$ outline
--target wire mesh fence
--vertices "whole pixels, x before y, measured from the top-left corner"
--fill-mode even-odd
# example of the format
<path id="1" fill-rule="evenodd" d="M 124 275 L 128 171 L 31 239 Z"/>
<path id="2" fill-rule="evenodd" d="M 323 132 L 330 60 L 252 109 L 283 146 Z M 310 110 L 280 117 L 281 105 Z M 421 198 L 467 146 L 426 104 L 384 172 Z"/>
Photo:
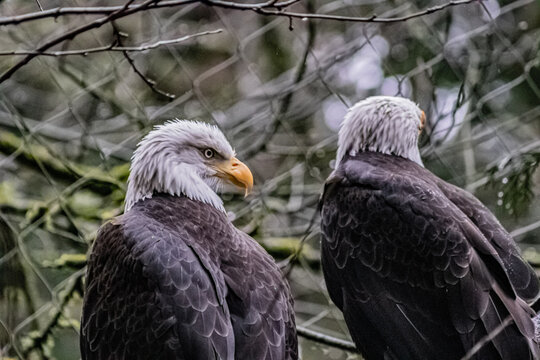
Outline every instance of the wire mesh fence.
<path id="1" fill-rule="evenodd" d="M 536 264 L 540 230 L 539 179 L 537 169 L 540 158 L 540 5 L 536 0 L 500 1 L 390 1 L 370 0 L 234 2 L 214 1 L 0 1 L 0 253 L 0 358 L 43 359 L 79 359 L 78 338 L 85 258 L 98 228 L 106 220 L 121 213 L 130 157 L 137 141 L 155 125 L 174 118 L 203 120 L 219 126 L 255 174 L 255 193 L 246 199 L 225 189 L 222 196 L 235 225 L 258 240 L 279 261 L 295 252 L 314 215 L 324 181 L 333 168 L 338 126 L 349 105 L 372 94 L 398 95 L 413 98 L 428 115 L 427 130 L 421 141 L 426 167 L 442 178 L 474 192 L 495 213 L 520 244 L 528 260 Z M 294 292 L 298 325 L 319 333 L 347 340 L 349 335 L 340 312 L 329 300 L 320 271 L 317 225 L 311 229 L 289 278 Z M 358 354 L 313 340 L 301 339 L 304 359 L 361 359 Z"/>

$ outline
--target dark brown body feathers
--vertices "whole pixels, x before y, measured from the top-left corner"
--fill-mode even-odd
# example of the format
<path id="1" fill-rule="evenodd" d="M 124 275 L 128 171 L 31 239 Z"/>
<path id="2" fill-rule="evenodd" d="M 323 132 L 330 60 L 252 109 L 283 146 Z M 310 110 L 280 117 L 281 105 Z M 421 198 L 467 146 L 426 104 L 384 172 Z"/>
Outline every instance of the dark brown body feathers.
<path id="1" fill-rule="evenodd" d="M 275 359 L 297 359 L 297 343 L 293 311 L 293 302 L 288 285 L 272 258 L 251 238 L 234 227 L 224 213 L 209 205 L 186 198 L 159 194 L 139 202 L 127 213 L 102 227 L 99 232 L 88 265 L 85 299 L 81 328 L 81 351 L 83 360 L 124 359 Z"/>
<path id="2" fill-rule="evenodd" d="M 514 242 L 492 214 L 472 195 L 441 180 L 424 168 L 404 158 L 365 151 L 352 158 L 345 158 L 327 184 L 322 201 L 322 255 L 324 274 L 331 298 L 343 312 L 354 341 L 367 360 L 380 359 L 406 360 L 411 359 L 459 359 L 487 334 L 492 332 L 509 316 L 513 322 L 490 342 L 483 346 L 473 359 L 488 359 L 521 360 L 538 358 L 538 347 L 534 341 L 533 312 L 526 303 L 538 296 L 539 284 L 532 268 L 523 261 Z"/>

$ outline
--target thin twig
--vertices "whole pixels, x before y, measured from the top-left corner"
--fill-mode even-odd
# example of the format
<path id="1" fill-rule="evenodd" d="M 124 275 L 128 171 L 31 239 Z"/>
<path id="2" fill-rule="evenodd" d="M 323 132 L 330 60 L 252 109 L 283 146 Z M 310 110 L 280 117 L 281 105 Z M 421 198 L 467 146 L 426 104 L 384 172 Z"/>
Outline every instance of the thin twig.
<path id="1" fill-rule="evenodd" d="M 540 220 L 535 222 L 534 222 L 525 226 L 515 229 L 509 234 L 514 238 L 518 237 L 540 228 Z"/>
<path id="2" fill-rule="evenodd" d="M 14 73 L 33 59 L 50 48 L 64 41 L 72 39 L 78 35 L 92 29 L 98 28 L 107 23 L 120 18 L 145 10 L 168 6 L 178 6 L 194 2 L 192 1 L 177 1 L 159 2 L 159 0 L 148 0 L 139 5 L 132 5 L 134 0 L 130 0 L 124 6 L 118 7 L 86 8 L 70 8 L 72 13 L 81 13 L 85 14 L 106 12 L 110 14 L 92 22 L 67 32 L 42 45 L 34 52 L 27 55 L 0 76 L 0 83 L 10 78 Z M 271 16 L 284 16 L 289 18 L 318 19 L 358 22 L 370 22 L 387 23 L 404 21 L 436 12 L 451 6 L 466 4 L 482 0 L 454 0 L 442 5 L 432 7 L 420 12 L 396 18 L 379 18 L 375 15 L 368 17 L 355 17 L 309 13 L 299 13 L 283 11 L 282 9 L 296 2 L 296 0 L 277 2 L 270 0 L 264 3 L 252 4 L 247 4 L 215 0 L 216 1 L 204 0 L 203 4 L 239 10 L 250 10 L 262 15 Z M 5 18 L 0 18 L 0 25 L 13 24 L 44 17 L 54 17 L 68 12 L 58 7 L 51 12 L 42 12 Z M 269 10 L 271 7 L 278 10 Z M 111 13 L 111 9 L 117 9 Z"/>
<path id="3" fill-rule="evenodd" d="M 306 13 L 287 12 L 281 10 L 299 1 L 297 0 L 291 0 L 279 2 L 269 1 L 262 3 L 249 4 L 223 1 L 212 1 L 208 0 L 202 2 L 209 6 L 217 6 L 232 9 L 253 11 L 263 15 L 272 16 L 278 16 L 298 18 L 307 18 L 327 20 L 358 22 L 377 22 L 382 23 L 401 22 L 437 12 L 449 7 L 478 2 L 483 0 L 454 0 L 447 3 L 431 7 L 419 12 L 400 17 L 392 18 L 380 18 L 375 15 L 367 17 L 356 17 L 324 14 Z M 48 18 L 56 18 L 61 16 L 82 14 L 89 15 L 106 15 L 111 14 L 121 9 L 121 6 L 111 6 L 107 7 L 69 7 L 52 9 L 41 12 L 37 12 L 7 17 L 0 17 L 0 26 L 7 25 L 13 25 L 25 22 Z M 197 2 L 194 0 L 173 0 L 158 2 L 143 8 L 147 9 L 154 9 L 180 6 Z M 129 13 L 140 11 L 143 4 L 139 5 L 133 5 L 128 7 Z"/>
<path id="4" fill-rule="evenodd" d="M 35 0 L 37 4 L 39 9 L 40 9 L 41 12 L 45 11 L 44 10 L 39 0 Z"/>
<path id="5" fill-rule="evenodd" d="M 479 2 L 483 0 L 452 0 L 447 3 L 431 7 L 415 13 L 399 17 L 391 18 L 380 18 L 375 15 L 367 17 L 359 17 L 323 14 L 290 12 L 279 10 L 269 10 L 264 7 L 253 7 L 247 4 L 239 4 L 234 2 L 230 2 L 217 0 L 208 0 L 203 3 L 213 6 L 217 6 L 240 10 L 250 10 L 262 15 L 287 17 L 291 18 L 310 19 L 328 20 L 354 22 L 385 23 L 401 22 L 420 17 L 437 12 L 449 7 L 472 3 L 473 2 Z"/>
<path id="6" fill-rule="evenodd" d="M 243 156 L 248 159 L 264 150 L 270 141 L 277 132 L 282 124 L 284 117 L 288 110 L 292 102 L 293 92 L 291 91 L 286 94 L 281 100 L 277 112 L 273 117 L 270 124 L 265 128 L 261 137 L 251 146 L 243 152 Z M 307 60 L 315 42 L 316 34 L 315 24 L 311 21 L 308 22 L 308 35 L 305 48 L 301 59 L 297 66 L 296 73 L 291 86 L 294 86 L 301 82 L 307 69 Z M 313 6 L 311 2 L 308 2 L 308 10 Z"/>
<path id="7" fill-rule="evenodd" d="M 47 10 L 40 12 L 36 12 L 6 17 L 0 17 L 0 26 L 10 25 L 14 25 L 25 22 L 48 18 L 56 18 L 69 15 L 108 15 L 123 8 L 123 6 L 104 6 L 102 7 L 60 7 Z M 300 0 L 288 0 L 279 2 L 275 1 L 268 1 L 263 3 L 251 4 L 236 4 L 238 9 L 269 8 L 283 8 L 292 5 Z M 150 9 L 155 9 L 180 6 L 199 2 L 196 0 L 171 0 L 157 2 L 145 8 Z M 143 4 L 138 5 L 131 5 L 127 8 L 130 10 L 140 8 Z"/>
<path id="8" fill-rule="evenodd" d="M 155 80 L 149 78 L 140 71 L 136 65 L 133 59 L 129 56 L 128 52 L 124 50 L 122 53 L 124 57 L 128 62 L 134 71 L 152 91 L 158 94 L 166 97 L 170 99 L 175 99 L 175 95 L 164 91 L 157 88 Z M 123 34 L 119 31 L 114 22 L 112 22 L 113 30 L 116 37 L 116 43 L 122 48 L 122 40 Z"/>
<path id="9" fill-rule="evenodd" d="M 307 339 L 343 350 L 355 353 L 358 353 L 358 351 L 353 343 L 349 341 L 333 337 L 307 328 L 302 326 L 297 326 L 297 334 Z"/>
<path id="10" fill-rule="evenodd" d="M 480 339 L 460 360 L 469 360 L 488 343 L 490 342 L 500 333 L 508 326 L 513 322 L 512 316 L 508 316 L 508 317 L 492 331 L 488 334 Z"/>
<path id="11" fill-rule="evenodd" d="M 166 97 L 170 99 L 175 99 L 176 95 L 167 92 L 159 89 L 156 85 L 156 81 L 153 80 L 144 75 L 137 67 L 134 62 L 134 61 L 129 55 L 127 51 L 123 51 L 122 53 L 134 71 L 148 86 L 152 91 L 158 94 Z"/>
<path id="12" fill-rule="evenodd" d="M 223 29 L 217 29 L 219 30 L 206 31 L 184 36 L 183 37 L 167 40 L 162 40 L 149 44 L 143 44 L 139 46 L 115 46 L 115 42 L 105 46 L 83 49 L 62 51 L 47 52 L 29 51 L 16 51 L 18 50 L 0 52 L 0 56 L 27 55 L 49 56 L 54 57 L 77 55 L 81 55 L 85 56 L 92 53 L 104 52 L 108 51 L 117 52 L 140 52 L 157 48 L 163 46 L 177 44 L 200 36 L 221 33 Z"/>

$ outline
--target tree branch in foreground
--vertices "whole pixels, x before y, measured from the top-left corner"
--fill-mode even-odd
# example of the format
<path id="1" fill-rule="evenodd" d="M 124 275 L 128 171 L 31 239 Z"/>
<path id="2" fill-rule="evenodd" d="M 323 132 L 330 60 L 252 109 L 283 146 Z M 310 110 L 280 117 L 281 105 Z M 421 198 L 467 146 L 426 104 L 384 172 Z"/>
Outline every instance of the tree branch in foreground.
<path id="1" fill-rule="evenodd" d="M 447 3 L 431 7 L 421 11 L 408 15 L 392 18 L 380 18 L 375 15 L 367 17 L 360 17 L 346 16 L 326 14 L 306 13 L 289 12 L 278 9 L 276 10 L 268 10 L 269 6 L 263 7 L 251 6 L 247 4 L 239 4 L 234 2 L 230 2 L 218 0 L 205 0 L 204 3 L 210 6 L 216 6 L 233 9 L 242 10 L 250 10 L 262 15 L 271 16 L 279 16 L 293 18 L 308 19 L 331 20 L 337 21 L 358 22 L 385 23 L 401 22 L 431 14 L 442 10 L 449 7 L 467 4 L 475 2 L 480 2 L 483 0 L 452 0 Z"/>
<path id="2" fill-rule="evenodd" d="M 281 10 L 287 7 L 299 1 L 300 0 L 274 1 L 268 1 L 261 3 L 248 4 L 215 0 L 202 1 L 206 6 L 215 6 L 232 9 L 253 11 L 260 14 L 270 16 L 282 16 L 292 18 L 308 18 L 326 20 L 361 22 L 377 22 L 381 23 L 400 22 L 430 14 L 437 12 L 449 7 L 478 2 L 483 0 L 452 0 L 447 3 L 431 7 L 419 12 L 400 17 L 392 18 L 380 18 L 375 15 L 367 17 L 355 17 L 325 14 L 286 12 Z M 0 17 L 0 26 L 11 25 L 47 18 L 56 18 L 68 15 L 108 15 L 114 12 L 122 9 L 122 6 L 109 6 L 107 7 L 61 7 L 43 11 L 18 15 L 9 17 Z M 197 2 L 194 0 L 172 0 L 168 1 L 158 1 L 144 8 L 149 10 L 163 8 L 181 6 Z M 132 5 L 127 8 L 131 13 L 138 12 L 144 4 L 139 5 Z"/>
<path id="3" fill-rule="evenodd" d="M 495 329 L 488 334 L 483 337 L 478 341 L 476 343 L 460 360 L 468 360 L 472 359 L 475 354 L 482 349 L 483 346 L 490 342 L 500 333 L 508 326 L 514 322 L 511 316 L 508 316 L 505 320 L 500 323 Z"/>
<path id="4" fill-rule="evenodd" d="M 127 60 L 133 70 L 142 81 L 154 92 L 167 98 L 173 101 L 176 97 L 176 95 L 165 91 L 158 88 L 155 80 L 151 79 L 144 74 L 142 72 L 135 64 L 134 60 L 130 57 L 127 51 L 123 51 L 124 58 Z"/>
<path id="5" fill-rule="evenodd" d="M 356 353 L 358 353 L 358 351 L 353 343 L 349 341 L 337 338 L 321 333 L 309 329 L 301 326 L 297 326 L 297 331 L 298 335 L 310 340 L 346 351 Z"/>
<path id="6" fill-rule="evenodd" d="M 124 6 L 103 6 L 101 7 L 60 7 L 42 11 L 6 17 L 0 17 L 0 26 L 15 25 L 26 22 L 49 18 L 55 18 L 71 15 L 108 15 L 118 10 L 122 10 Z M 243 10 L 258 8 L 265 8 L 270 7 L 276 9 L 284 8 L 300 0 L 288 0 L 279 2 L 275 1 L 269 1 L 261 3 L 249 4 L 236 4 L 237 8 Z M 154 9 L 181 6 L 197 2 L 199 0 L 170 0 L 168 1 L 157 1 L 149 6 L 144 7 L 148 9 Z M 139 5 L 130 5 L 127 9 L 132 10 L 140 8 L 143 4 Z"/>
<path id="7" fill-rule="evenodd" d="M 184 42 L 194 38 L 206 35 L 221 33 L 223 29 L 216 29 L 218 30 L 206 31 L 188 35 L 178 38 L 167 40 L 162 40 L 148 44 L 143 44 L 139 46 L 117 46 L 113 43 L 104 46 L 84 49 L 71 50 L 63 51 L 43 52 L 22 50 L 22 51 L 15 50 L 11 51 L 0 51 L 0 56 L 28 55 L 49 56 L 55 57 L 77 55 L 85 56 L 92 53 L 111 51 L 116 52 L 140 52 L 157 48 L 163 46 L 176 44 Z"/>
<path id="8" fill-rule="evenodd" d="M 8 79 L 17 71 L 41 53 L 56 45 L 61 43 L 67 40 L 71 40 L 78 35 L 87 31 L 101 27 L 105 24 L 115 20 L 145 9 L 159 0 L 147 0 L 135 8 L 130 6 L 134 0 L 130 0 L 117 10 L 109 14 L 108 16 L 97 19 L 94 21 L 81 26 L 74 29 L 52 39 L 39 47 L 36 51 L 39 54 L 29 54 L 9 68 L 0 77 L 0 83 L 1 83 Z"/>
<path id="9" fill-rule="evenodd" d="M 8 79 L 17 71 L 33 59 L 52 47 L 90 30 L 98 28 L 105 24 L 141 11 L 165 7 L 170 7 L 184 5 L 195 2 L 194 0 L 172 1 L 147 0 L 140 4 L 133 5 L 134 0 L 129 0 L 125 5 L 117 7 L 60 8 L 41 12 L 0 18 L 0 26 L 19 23 L 49 17 L 55 17 L 68 14 L 109 14 L 56 37 L 37 48 L 35 52 L 30 53 L 17 62 L 0 76 L 0 84 Z M 404 16 L 393 18 L 380 18 L 375 15 L 368 17 L 355 17 L 323 14 L 287 12 L 282 10 L 300 0 L 286 0 L 279 2 L 274 0 L 270 0 L 262 3 L 248 4 L 216 0 L 204 0 L 200 2 L 206 5 L 238 10 L 245 10 L 252 11 L 265 16 L 282 16 L 290 18 L 316 19 L 342 21 L 383 23 L 400 22 L 430 14 L 444 9 L 448 7 L 472 3 L 483 0 L 453 0 L 445 4 L 435 6 L 419 12 Z"/>

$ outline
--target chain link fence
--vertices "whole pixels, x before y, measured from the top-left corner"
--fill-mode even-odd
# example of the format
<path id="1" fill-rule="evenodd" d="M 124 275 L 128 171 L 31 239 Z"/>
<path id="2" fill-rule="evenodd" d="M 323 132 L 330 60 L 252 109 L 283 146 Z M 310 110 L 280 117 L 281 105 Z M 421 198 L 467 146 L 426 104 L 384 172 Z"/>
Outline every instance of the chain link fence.
<path id="1" fill-rule="evenodd" d="M 79 359 L 78 338 L 85 258 L 100 224 L 122 212 L 130 157 L 137 142 L 155 125 L 174 118 L 195 119 L 217 124 L 255 174 L 255 193 L 246 199 L 226 191 L 222 195 L 236 226 L 256 238 L 279 262 L 294 253 L 307 233 L 298 261 L 289 277 L 296 298 L 297 324 L 320 335 L 349 339 L 342 315 L 329 300 L 320 271 L 316 207 L 323 184 L 334 163 L 338 127 L 348 107 L 366 96 L 382 94 L 412 97 L 428 115 L 427 129 L 421 140 L 425 166 L 439 176 L 476 194 L 498 217 L 519 242 L 528 260 L 540 264 L 536 250 L 540 244 L 540 213 L 538 164 L 540 160 L 540 2 L 533 0 L 503 1 L 440 1 L 324 0 L 251 2 L 199 1 L 11 1 L 0 1 L 0 257 L 0 359 Z M 301 338 L 303 359 L 361 359 L 360 355 L 318 341 Z M 316 225 L 307 229 L 313 217 Z"/>

